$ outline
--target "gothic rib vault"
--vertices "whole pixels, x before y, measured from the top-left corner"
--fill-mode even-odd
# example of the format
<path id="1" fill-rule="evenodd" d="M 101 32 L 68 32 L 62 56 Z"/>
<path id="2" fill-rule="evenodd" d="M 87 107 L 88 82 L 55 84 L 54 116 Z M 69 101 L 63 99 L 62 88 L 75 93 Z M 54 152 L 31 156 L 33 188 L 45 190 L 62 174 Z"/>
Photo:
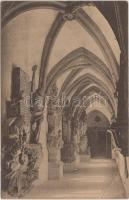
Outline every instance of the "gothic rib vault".
<path id="1" fill-rule="evenodd" d="M 112 118 L 116 118 L 118 113 L 118 90 L 117 86 L 120 74 L 120 47 L 115 35 L 110 25 L 95 3 L 71 2 L 27 2 L 11 3 L 9 9 L 4 8 L 5 13 L 2 16 L 2 21 L 3 35 L 5 34 L 6 40 L 5 51 L 7 52 L 6 59 L 3 57 L 3 71 L 6 70 L 6 66 L 11 66 L 14 62 L 23 69 L 26 73 L 31 74 L 31 67 L 38 64 L 38 72 L 36 75 L 36 81 L 37 89 L 34 98 L 36 97 L 43 100 L 43 105 L 42 109 L 43 117 L 43 127 L 40 127 L 39 121 L 39 129 L 41 133 L 39 137 L 48 147 L 48 176 L 53 177 L 52 171 L 54 167 L 53 160 L 60 163 L 58 167 L 62 170 L 61 155 L 66 169 L 68 163 L 74 161 L 74 152 L 78 158 L 77 130 L 79 129 L 79 119 L 81 126 L 83 123 L 85 131 L 87 128 L 84 123 L 89 117 L 95 115 L 97 120 L 99 120 L 99 115 L 105 120 L 104 122 L 108 127 L 112 120 Z M 62 126 L 60 122 L 63 118 L 67 122 L 69 133 L 63 133 L 63 138 L 64 144 L 62 144 L 61 135 Z M 62 96 L 66 102 L 64 108 L 55 106 L 55 99 L 62 100 Z M 10 85 L 8 84 L 7 91 L 4 91 L 4 97 L 6 100 L 9 95 Z M 3 79 L 7 80 L 11 71 L 11 67 Z M 44 102 L 48 96 L 52 97 L 49 102 Z M 53 156 L 54 153 L 59 155 L 59 158 Z M 10 77 L 7 83 L 11 83 Z M 63 176 L 57 173 L 56 176 Z M 47 122 L 48 127 L 44 125 Z M 80 127 L 80 136 L 82 131 Z M 47 108 L 44 106 L 48 103 Z M 54 146 L 56 150 L 51 148 Z M 15 32 L 15 37 L 12 36 Z M 11 47 L 14 50 L 10 51 Z M 63 154 L 61 149 L 64 149 Z M 108 33 L 106 28 L 108 26 Z M 100 21 L 102 20 L 103 24 Z"/>
<path id="2" fill-rule="evenodd" d="M 79 109 L 77 104 L 72 105 L 73 99 L 77 97 L 81 99 L 85 96 L 87 96 L 88 101 L 93 94 L 98 94 L 101 98 L 105 99 L 106 105 L 100 101 L 100 104 L 107 110 L 107 114 L 110 119 L 113 115 L 117 116 L 117 97 L 113 98 L 116 91 L 116 84 L 119 79 L 119 64 L 120 50 L 115 36 L 110 25 L 94 3 L 90 4 L 91 3 L 68 4 L 65 2 L 20 2 L 22 3 L 11 4 L 10 9 L 6 10 L 6 4 L 5 7 L 5 12 L 3 15 L 3 30 L 8 28 L 11 24 L 27 19 L 28 24 L 30 20 L 28 18 L 30 14 L 38 22 L 38 16 L 41 20 L 41 26 L 44 26 L 45 20 L 47 19 L 47 15 L 51 16 L 51 24 L 47 30 L 40 29 L 42 33 L 38 39 L 35 31 L 35 37 L 38 45 L 40 40 L 40 53 L 37 58 L 40 66 L 38 88 L 38 92 L 44 99 L 50 87 L 56 82 L 59 92 L 59 99 L 63 93 L 66 97 L 66 98 L 70 100 L 74 112 Z M 107 25 L 108 23 L 108 29 L 109 33 L 107 34 L 99 20 L 102 20 Z M 93 99 L 94 109 L 99 109 L 100 106 L 96 103 L 96 107 L 94 102 L 97 99 Z M 40 7 L 40 14 L 36 17 L 36 11 Z M 29 35 L 31 41 L 33 41 L 33 36 Z M 87 101 L 86 103 L 87 109 L 90 105 Z M 94 13 L 96 13 L 97 18 L 94 18 Z M 34 63 L 33 59 L 30 63 Z M 22 34 L 18 37 L 22 37 Z M 29 50 L 29 51 L 31 55 L 31 50 Z M 31 31 L 31 24 L 30 29 Z"/>

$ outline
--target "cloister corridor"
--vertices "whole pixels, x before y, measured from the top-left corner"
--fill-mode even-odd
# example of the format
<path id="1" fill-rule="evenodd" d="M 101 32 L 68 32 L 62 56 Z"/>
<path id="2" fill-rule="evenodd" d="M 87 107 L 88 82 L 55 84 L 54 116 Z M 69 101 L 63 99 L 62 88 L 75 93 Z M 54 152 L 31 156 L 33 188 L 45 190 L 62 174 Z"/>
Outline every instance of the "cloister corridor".
<path id="1" fill-rule="evenodd" d="M 77 199 L 106 199 L 125 198 L 125 192 L 116 164 L 114 160 L 106 159 L 91 159 L 87 160 L 86 156 L 81 156 L 81 158 L 80 169 L 76 170 L 71 173 L 66 173 L 62 179 L 58 180 L 53 180 L 49 181 L 43 185 L 38 186 L 33 189 L 24 197 L 27 198 L 41 198 L 48 199 L 46 198 L 53 199 L 51 198 L 62 199 L 66 199 L 64 198 L 72 199 L 70 198 Z"/>
<path id="2" fill-rule="evenodd" d="M 2 198 L 9 199 L 23 198 L 29 199 L 104 199 L 129 198 L 129 124 L 128 85 L 129 81 L 128 74 L 128 1 L 118 1 L 43 1 L 21 1 L 9 1 L 3 0 L 1 4 L 1 51 L 1 71 L 2 75 L 1 78 L 2 88 L 1 95 L 2 99 L 1 104 L 1 174 Z"/>

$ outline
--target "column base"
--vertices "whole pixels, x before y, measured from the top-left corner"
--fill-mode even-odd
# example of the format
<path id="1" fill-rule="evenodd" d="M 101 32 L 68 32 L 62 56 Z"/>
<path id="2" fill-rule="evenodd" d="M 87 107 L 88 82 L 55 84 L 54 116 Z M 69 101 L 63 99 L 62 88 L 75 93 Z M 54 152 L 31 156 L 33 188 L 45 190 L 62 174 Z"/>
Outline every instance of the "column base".
<path id="1" fill-rule="evenodd" d="M 63 162 L 58 162 L 60 163 L 48 163 L 48 179 L 50 180 L 55 179 L 59 179 L 63 177 Z"/>
<path id="2" fill-rule="evenodd" d="M 82 154 L 82 155 L 87 153 L 87 151 L 88 141 L 87 136 L 82 136 L 80 140 L 79 149 L 79 153 Z"/>
<path id="3" fill-rule="evenodd" d="M 72 162 L 68 163 L 64 163 L 64 168 L 63 169 L 64 173 L 71 172 L 76 171 L 74 170 L 79 170 L 80 166 L 79 168 L 80 162 L 80 157 L 79 154 L 76 158 L 76 160 Z"/>

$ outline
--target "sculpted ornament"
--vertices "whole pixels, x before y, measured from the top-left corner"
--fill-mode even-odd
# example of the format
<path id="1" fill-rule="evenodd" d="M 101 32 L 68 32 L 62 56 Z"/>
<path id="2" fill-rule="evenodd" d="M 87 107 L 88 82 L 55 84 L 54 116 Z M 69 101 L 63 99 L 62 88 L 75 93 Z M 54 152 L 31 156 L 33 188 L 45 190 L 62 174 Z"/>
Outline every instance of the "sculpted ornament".
<path id="1" fill-rule="evenodd" d="M 31 115 L 32 113 L 31 122 L 31 137 L 30 142 L 34 144 L 35 143 L 36 145 L 39 141 L 40 129 L 41 122 L 43 119 L 43 97 L 39 95 L 38 91 L 37 89 L 33 95 L 33 104 L 32 104 L 33 106 L 31 108 Z"/>
<path id="2" fill-rule="evenodd" d="M 27 171 L 28 163 L 28 156 L 22 152 L 20 149 L 16 151 L 11 153 L 12 159 L 11 158 L 8 162 L 8 172 L 5 178 L 8 182 L 8 193 L 13 196 L 23 197 L 21 196 L 23 196 L 26 189 L 26 181 L 27 181 L 25 172 Z"/>
<path id="3" fill-rule="evenodd" d="M 58 135 L 54 134 L 50 133 L 52 134 L 48 136 L 48 141 L 47 142 L 48 146 L 48 150 L 51 150 L 49 149 L 54 148 L 59 149 L 63 147 L 63 143 L 61 131 L 59 130 L 57 134 Z"/>
<path id="4" fill-rule="evenodd" d="M 56 83 L 54 82 L 52 86 L 50 88 L 47 94 L 48 96 L 53 97 L 57 97 L 58 93 L 58 89 Z"/>

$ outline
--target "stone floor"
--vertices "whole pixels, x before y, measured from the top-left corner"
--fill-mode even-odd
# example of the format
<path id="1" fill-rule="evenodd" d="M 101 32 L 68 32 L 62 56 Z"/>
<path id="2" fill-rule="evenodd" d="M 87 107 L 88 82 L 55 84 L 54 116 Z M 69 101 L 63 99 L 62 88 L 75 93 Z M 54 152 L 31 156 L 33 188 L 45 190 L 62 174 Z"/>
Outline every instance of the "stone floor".
<path id="1" fill-rule="evenodd" d="M 125 194 L 124 190 L 118 171 L 115 163 L 113 160 L 103 159 L 91 159 L 87 162 L 86 163 L 85 157 L 81 157 L 81 160 L 80 169 L 73 172 L 74 173 L 69 173 L 65 174 L 63 178 L 60 180 L 53 180 L 49 181 L 43 185 L 38 186 L 34 188 L 27 194 L 26 194 L 25 198 L 34 198 L 38 199 L 43 198 L 41 199 L 54 198 L 60 199 L 63 198 L 74 198 L 72 199 L 80 198 L 78 199 L 85 198 L 83 199 L 100 198 L 104 199 L 106 198 L 110 199 L 119 198 L 125 198 Z"/>

